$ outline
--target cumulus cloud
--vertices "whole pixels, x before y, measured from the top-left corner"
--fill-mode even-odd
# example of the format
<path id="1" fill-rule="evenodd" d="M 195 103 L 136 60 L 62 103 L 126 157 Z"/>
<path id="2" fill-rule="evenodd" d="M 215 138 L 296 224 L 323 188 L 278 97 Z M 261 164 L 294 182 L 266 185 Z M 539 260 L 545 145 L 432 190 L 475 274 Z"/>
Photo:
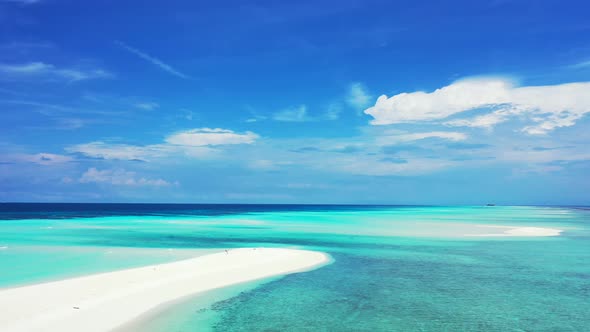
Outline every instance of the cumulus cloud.
<path id="1" fill-rule="evenodd" d="M 30 63 L 12 64 L 0 64 L 0 72 L 8 79 L 25 79 L 38 78 L 48 80 L 64 80 L 70 82 L 72 82 L 95 79 L 112 78 L 112 74 L 102 69 L 94 68 L 70 68 L 60 67 L 42 62 L 28 62 Z"/>
<path id="2" fill-rule="evenodd" d="M 79 179 L 79 183 L 98 183 L 122 186 L 150 186 L 159 187 L 170 186 L 171 183 L 162 179 L 151 179 L 137 176 L 136 172 L 127 171 L 123 169 L 103 170 L 99 170 L 95 168 L 89 168 Z"/>
<path id="3" fill-rule="evenodd" d="M 209 128 L 202 128 L 198 129 L 195 129 L 179 132 L 167 137 L 166 142 L 171 144 L 187 146 L 209 146 L 222 145 L 245 144 L 250 144 L 255 142 L 259 137 L 258 135 L 252 132 L 248 131 L 244 133 L 237 133 L 231 130 L 217 128 L 213 129 Z"/>
<path id="4" fill-rule="evenodd" d="M 571 126 L 579 119 L 590 112 L 590 82 L 583 82 L 543 86 L 531 86 L 517 87 L 509 80 L 497 78 L 474 79 L 462 80 L 431 92 L 417 92 L 397 94 L 389 98 L 385 95 L 380 96 L 374 106 L 366 109 L 365 113 L 373 117 L 372 124 L 377 125 L 441 120 L 453 115 L 472 110 L 487 110 L 492 112 L 485 116 L 481 116 L 470 119 L 453 120 L 446 123 L 453 126 L 491 127 L 516 115 L 523 117 L 533 123 L 521 129 L 526 133 L 533 134 L 544 134 L 557 128 Z"/>

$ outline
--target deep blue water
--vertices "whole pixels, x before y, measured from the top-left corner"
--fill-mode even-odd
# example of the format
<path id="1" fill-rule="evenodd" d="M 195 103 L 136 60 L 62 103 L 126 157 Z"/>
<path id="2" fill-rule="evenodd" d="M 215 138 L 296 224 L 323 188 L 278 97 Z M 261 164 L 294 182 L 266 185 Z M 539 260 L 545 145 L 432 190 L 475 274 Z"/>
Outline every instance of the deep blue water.
<path id="1" fill-rule="evenodd" d="M 0 219 L 54 219 L 77 218 L 109 216 L 157 216 L 182 215 L 215 216 L 261 212 L 285 212 L 308 211 L 346 211 L 380 209 L 388 206 L 368 205 L 324 205 L 268 204 L 132 204 L 110 203 L 0 203 Z M 396 205 L 392 207 L 398 208 L 413 207 L 411 206 Z"/>

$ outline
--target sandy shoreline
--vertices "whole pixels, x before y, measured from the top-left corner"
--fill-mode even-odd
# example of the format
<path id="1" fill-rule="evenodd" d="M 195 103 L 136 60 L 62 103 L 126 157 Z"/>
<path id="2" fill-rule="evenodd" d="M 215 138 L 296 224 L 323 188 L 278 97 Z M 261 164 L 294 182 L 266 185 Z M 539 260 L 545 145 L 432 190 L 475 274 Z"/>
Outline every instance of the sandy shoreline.
<path id="1" fill-rule="evenodd" d="M 320 252 L 301 250 L 274 248 L 241 248 L 176 262 L 149 266 L 21 287 L 0 290 L 0 331 L 109 331 L 131 321 L 146 312 L 164 303 L 192 294 L 258 279 L 312 269 L 329 262 L 329 256 Z"/>

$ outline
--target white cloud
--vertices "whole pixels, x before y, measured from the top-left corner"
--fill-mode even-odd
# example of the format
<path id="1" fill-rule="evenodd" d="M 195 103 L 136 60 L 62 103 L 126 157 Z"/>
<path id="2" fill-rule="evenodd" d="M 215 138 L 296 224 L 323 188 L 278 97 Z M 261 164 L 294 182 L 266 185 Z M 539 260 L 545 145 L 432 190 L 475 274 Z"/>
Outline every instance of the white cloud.
<path id="1" fill-rule="evenodd" d="M 544 117 L 533 117 L 532 121 L 539 124 L 533 125 L 525 126 L 522 131 L 532 135 L 540 135 L 548 133 L 556 128 L 563 127 L 569 127 L 575 125 L 576 121 L 582 117 L 585 113 L 579 114 L 572 113 L 566 112 L 560 112 L 562 113 L 551 114 Z M 587 112 L 590 112 L 589 108 Z"/>
<path id="2" fill-rule="evenodd" d="M 97 141 L 88 143 L 75 145 L 67 147 L 65 151 L 72 153 L 80 153 L 89 157 L 98 158 L 118 160 L 139 160 L 146 161 L 164 156 L 168 153 L 165 145 L 153 145 L 141 146 L 122 144 L 114 144 Z"/>
<path id="3" fill-rule="evenodd" d="M 434 132 L 410 133 L 397 134 L 389 135 L 381 135 L 376 137 L 377 144 L 381 146 L 399 143 L 402 143 L 430 138 L 438 138 L 453 141 L 461 141 L 466 139 L 468 137 L 464 133 L 456 132 L 452 132 L 436 131 Z"/>
<path id="4" fill-rule="evenodd" d="M 138 56 L 148 62 L 173 75 L 185 79 L 191 78 L 187 75 L 178 71 L 171 66 L 152 56 L 148 54 L 130 46 L 120 41 L 115 41 L 115 43 L 124 49 Z"/>
<path id="5" fill-rule="evenodd" d="M 368 92 L 365 86 L 361 83 L 356 83 L 351 84 L 348 95 L 346 101 L 349 105 L 355 108 L 361 109 L 366 107 L 370 104 L 371 96 Z"/>
<path id="6" fill-rule="evenodd" d="M 308 116 L 307 111 L 307 105 L 301 105 L 299 106 L 286 109 L 273 114 L 273 119 L 277 121 L 286 122 L 300 122 L 311 121 L 312 119 Z"/>
<path id="7" fill-rule="evenodd" d="M 10 154 L 2 156 L 0 162 L 6 162 L 10 163 L 15 162 L 25 162 L 37 164 L 46 166 L 49 165 L 55 165 L 67 163 L 72 162 L 74 158 L 67 156 L 49 153 L 25 154 L 20 153 L 18 154 Z"/>
<path id="8" fill-rule="evenodd" d="M 181 155 L 192 158 L 205 158 L 214 156 L 222 151 L 218 148 L 213 148 L 213 146 L 217 146 L 241 144 L 250 144 L 256 141 L 260 137 L 252 132 L 238 133 L 225 129 L 219 129 L 201 128 L 176 133 L 169 136 L 165 139 L 165 143 L 160 144 L 142 145 L 117 144 L 100 141 L 74 145 L 67 147 L 66 151 L 72 153 L 79 153 L 89 157 L 116 160 L 128 160 L 151 161 L 157 159 L 161 159 L 168 158 L 172 156 L 177 157 Z"/>
<path id="9" fill-rule="evenodd" d="M 259 137 L 258 135 L 252 132 L 248 131 L 244 133 L 236 133 L 230 130 L 217 128 L 213 129 L 209 128 L 202 128 L 198 129 L 194 129 L 176 133 L 166 138 L 166 142 L 171 144 L 187 146 L 210 146 L 221 145 L 244 144 L 250 144 L 255 142 Z"/>
<path id="10" fill-rule="evenodd" d="M 55 67 L 41 62 L 31 62 L 33 63 L 17 64 L 11 64 L 13 65 L 4 64 L 0 65 L 0 70 L 6 73 L 29 74 L 34 74 L 45 71 L 51 70 Z"/>
<path id="11" fill-rule="evenodd" d="M 171 183 L 162 179 L 151 179 L 137 176 L 135 172 L 127 171 L 123 169 L 105 170 L 99 170 L 95 168 L 89 168 L 79 179 L 79 183 L 99 183 L 123 186 L 153 186 L 157 187 L 170 186 Z"/>
<path id="12" fill-rule="evenodd" d="M 194 158 L 204 158 L 213 155 L 219 151 L 203 146 L 179 146 L 167 144 L 157 144 L 141 146 L 137 145 L 119 144 L 115 144 L 98 141 L 66 147 L 66 151 L 72 153 L 79 153 L 88 157 L 115 160 L 151 161 L 157 159 L 162 159 L 167 157 L 183 155 Z"/>
<path id="13" fill-rule="evenodd" d="M 344 101 L 331 102 L 320 112 L 314 112 L 314 114 L 309 114 L 307 105 L 303 104 L 296 106 L 292 106 L 279 111 L 271 115 L 271 118 L 276 121 L 283 122 L 305 122 L 330 120 L 330 121 L 339 119 L 342 112 L 343 105 L 347 104 L 359 110 L 359 111 L 370 104 L 371 97 L 362 83 L 352 83 Z M 246 122 L 251 123 L 266 119 L 266 117 L 254 115 L 253 117 L 247 119 Z"/>
<path id="14" fill-rule="evenodd" d="M 0 64 L 0 73 L 4 74 L 6 78 L 13 79 L 40 78 L 48 80 L 65 80 L 71 82 L 94 79 L 109 78 L 113 78 L 112 74 L 102 69 L 90 68 L 59 68 L 54 65 L 41 62 L 29 62 L 31 63 L 15 64 Z"/>
<path id="15" fill-rule="evenodd" d="M 453 115 L 472 110 L 481 109 L 493 110 L 492 114 L 487 117 L 477 117 L 473 119 L 453 120 L 445 123 L 451 125 L 465 125 L 475 127 L 490 127 L 496 124 L 507 120 L 508 116 L 520 115 L 535 123 L 521 130 L 530 134 L 544 134 L 556 128 L 574 125 L 577 120 L 590 112 L 590 82 L 582 82 L 557 85 L 516 87 L 508 80 L 495 78 L 473 79 L 459 81 L 430 93 L 423 92 L 403 93 L 390 97 L 383 95 L 379 97 L 375 105 L 365 110 L 366 114 L 373 116 L 372 124 L 379 125 L 413 122 L 441 120 Z"/>
<path id="16" fill-rule="evenodd" d="M 137 108 L 144 110 L 148 110 L 149 111 L 154 110 L 160 107 L 161 106 L 157 103 L 153 102 L 139 102 L 141 103 L 136 103 L 134 106 Z"/>
<path id="17" fill-rule="evenodd" d="M 445 87 L 438 89 L 431 93 L 422 92 L 402 93 L 389 98 L 385 95 L 380 96 L 374 106 L 367 109 L 365 113 L 374 117 L 372 124 L 381 125 L 408 122 L 437 120 L 445 118 L 453 114 L 480 107 L 506 103 L 509 98 L 507 93 L 511 88 L 509 82 L 498 80 L 467 80 L 457 82 Z"/>
<path id="18" fill-rule="evenodd" d="M 498 124 L 506 121 L 515 113 L 509 109 L 500 109 L 487 114 L 481 115 L 473 118 L 467 119 L 457 119 L 445 122 L 443 124 L 450 126 L 463 126 L 470 127 L 491 129 Z"/>

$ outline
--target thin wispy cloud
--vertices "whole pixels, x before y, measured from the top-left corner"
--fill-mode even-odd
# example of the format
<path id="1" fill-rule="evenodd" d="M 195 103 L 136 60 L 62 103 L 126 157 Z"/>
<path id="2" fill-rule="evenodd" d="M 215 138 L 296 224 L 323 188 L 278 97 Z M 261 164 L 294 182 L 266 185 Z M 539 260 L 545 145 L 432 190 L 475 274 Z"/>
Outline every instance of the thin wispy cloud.
<path id="1" fill-rule="evenodd" d="M 334 103 L 329 105 L 324 112 L 316 115 L 310 115 L 307 107 L 305 104 L 294 107 L 290 107 L 274 113 L 272 116 L 272 120 L 280 122 L 308 122 L 315 121 L 332 120 L 336 120 L 339 118 L 341 111 L 341 107 L 338 103 Z M 261 118 L 252 118 L 247 120 L 247 122 L 253 122 L 266 118 L 265 117 Z"/>
<path id="2" fill-rule="evenodd" d="M 424 139 L 433 138 L 454 141 L 461 141 L 466 139 L 468 137 L 464 133 L 456 132 L 448 132 L 437 131 L 433 132 L 411 133 L 388 135 L 378 136 L 375 142 L 379 145 L 388 145 L 392 144 L 423 140 Z"/>
<path id="3" fill-rule="evenodd" d="M 154 179 L 142 177 L 139 176 L 134 172 L 123 169 L 110 169 L 100 170 L 96 168 L 90 168 L 77 180 L 81 183 L 93 183 L 120 186 L 144 186 L 163 187 L 173 185 L 169 182 L 160 178 Z"/>
<path id="4" fill-rule="evenodd" d="M 339 119 L 342 108 L 340 104 L 338 103 L 333 103 L 329 104 L 325 113 L 324 116 L 326 120 L 335 120 Z"/>
<path id="5" fill-rule="evenodd" d="M 168 64 L 165 63 L 159 59 L 152 56 L 142 51 L 128 45 L 120 41 L 115 41 L 115 44 L 132 53 L 138 56 L 146 61 L 175 76 L 185 79 L 190 79 L 190 76 L 180 72 Z"/>
<path id="6" fill-rule="evenodd" d="M 288 108 L 273 114 L 273 120 L 283 122 L 302 122 L 311 121 L 312 119 L 308 116 L 307 111 L 307 105 L 301 105 L 297 107 Z"/>
<path id="7" fill-rule="evenodd" d="M 364 108 L 370 105 L 371 99 L 372 98 L 367 89 L 362 83 L 358 82 L 351 84 L 346 101 L 350 106 L 355 108 L 360 109 Z"/>
<path id="8" fill-rule="evenodd" d="M 267 117 L 266 116 L 258 115 L 253 115 L 253 116 L 245 120 L 245 122 L 250 123 L 252 123 L 262 121 L 267 119 Z"/>
<path id="9" fill-rule="evenodd" d="M 231 130 L 217 128 L 213 129 L 209 128 L 198 128 L 200 129 L 195 129 L 178 132 L 171 135 L 166 138 L 166 142 L 170 144 L 188 146 L 207 146 L 222 145 L 245 144 L 252 144 L 260 137 L 253 132 L 237 133 Z"/>
<path id="10" fill-rule="evenodd" d="M 0 157 L 0 163 L 30 163 L 47 166 L 48 165 L 58 165 L 72 162 L 74 160 L 72 157 L 63 155 L 48 153 L 40 153 L 32 154 L 20 153 L 15 154 L 6 154 Z"/>
<path id="11" fill-rule="evenodd" d="M 11 99 L 7 100 L 1 99 L 0 101 L 0 105 L 6 105 L 19 107 L 23 107 L 28 109 L 32 109 L 37 112 L 41 114 L 49 116 L 60 115 L 79 112 L 77 109 L 64 106 L 56 104 L 52 104 L 33 101 L 27 100 L 17 100 Z"/>
<path id="12" fill-rule="evenodd" d="M 186 130 L 173 133 L 165 138 L 165 142 L 160 144 L 144 145 L 115 144 L 106 142 L 92 142 L 70 146 L 65 149 L 68 153 L 80 154 L 88 157 L 115 160 L 147 161 L 162 160 L 173 156 L 176 158 L 182 155 L 192 158 L 202 158 L 211 157 L 220 152 L 219 148 L 232 145 L 247 145 L 252 144 L 261 137 L 254 133 L 249 131 L 241 133 L 226 129 L 216 128 L 198 128 L 196 129 Z"/>
<path id="13" fill-rule="evenodd" d="M 0 99 L 0 104 L 4 104 L 13 105 L 30 108 L 34 110 L 39 113 L 50 116 L 53 115 L 76 114 L 90 114 L 110 116 L 124 114 L 123 112 L 106 110 L 89 108 L 84 108 L 60 105 L 61 104 L 53 104 L 29 100 L 7 99 Z"/>
<path id="14" fill-rule="evenodd" d="M 10 89 L 0 88 L 0 93 L 12 95 L 17 96 L 25 96 L 26 94 L 16 91 Z"/>
<path id="15" fill-rule="evenodd" d="M 569 67 L 576 69 L 586 68 L 590 68 L 590 60 L 586 60 L 572 65 Z"/>
<path id="16" fill-rule="evenodd" d="M 149 111 L 154 110 L 160 107 L 161 106 L 157 103 L 153 102 L 139 102 L 141 103 L 136 103 L 134 106 L 137 108 L 144 110 L 148 110 Z"/>
<path id="17" fill-rule="evenodd" d="M 94 79 L 98 79 L 113 78 L 113 74 L 103 69 L 95 68 L 59 67 L 55 65 L 42 62 L 30 62 L 26 63 L 8 64 L 4 63 L 0 64 L 0 73 L 3 74 L 5 80 L 33 80 L 75 82 Z"/>
<path id="18" fill-rule="evenodd" d="M 40 0 L 2 0 L 0 2 L 11 3 L 17 3 L 25 5 L 29 5 L 39 3 L 42 1 Z"/>
<path id="19" fill-rule="evenodd" d="M 9 50 L 13 52 L 20 52 L 33 50 L 46 49 L 52 49 L 56 48 L 56 45 L 50 42 L 42 41 L 40 42 L 18 41 L 11 42 L 0 44 L 0 50 Z"/>

